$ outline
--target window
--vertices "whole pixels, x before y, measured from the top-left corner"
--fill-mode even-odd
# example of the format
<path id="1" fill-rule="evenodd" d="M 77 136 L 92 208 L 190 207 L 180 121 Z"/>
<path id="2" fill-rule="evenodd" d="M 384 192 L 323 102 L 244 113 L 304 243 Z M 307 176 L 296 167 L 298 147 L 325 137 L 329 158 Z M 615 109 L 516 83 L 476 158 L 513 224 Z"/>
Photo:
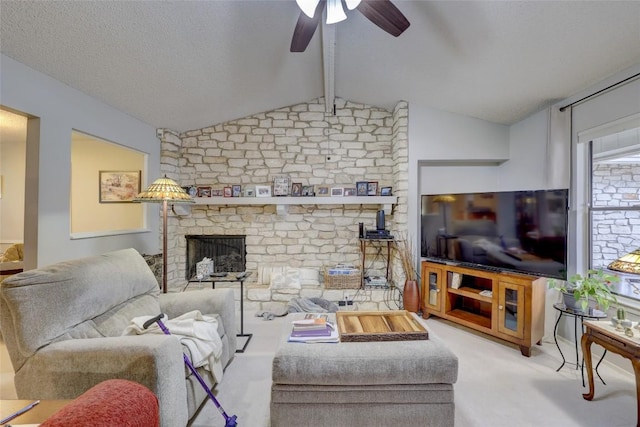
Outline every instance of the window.
<path id="1" fill-rule="evenodd" d="M 590 191 L 588 209 L 590 236 L 590 268 L 607 268 L 610 263 L 640 247 L 640 173 L 640 127 L 593 139 L 589 142 L 590 176 Z M 615 286 L 615 292 L 622 296 L 640 300 L 640 276 L 621 273 L 621 282 Z"/>

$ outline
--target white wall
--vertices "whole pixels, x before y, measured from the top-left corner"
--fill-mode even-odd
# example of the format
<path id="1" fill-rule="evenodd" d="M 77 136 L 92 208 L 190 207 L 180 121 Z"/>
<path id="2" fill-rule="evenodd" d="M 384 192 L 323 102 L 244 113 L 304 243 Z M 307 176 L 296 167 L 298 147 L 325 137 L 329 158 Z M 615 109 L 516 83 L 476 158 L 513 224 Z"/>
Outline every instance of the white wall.
<path id="1" fill-rule="evenodd" d="M 546 160 L 547 156 L 548 110 L 545 109 L 511 126 L 509 131 L 510 149 L 510 159 L 500 166 L 499 191 L 531 190 L 546 189 L 546 179 L 548 163 Z M 569 157 L 565 161 L 568 168 Z M 564 188 L 568 188 L 568 181 Z"/>
<path id="2" fill-rule="evenodd" d="M 496 165 L 509 158 L 509 127 L 491 123 L 477 119 L 437 110 L 412 102 L 409 106 L 409 185 L 408 216 L 409 232 L 414 242 L 419 242 L 420 194 L 431 192 L 462 192 L 494 188 L 498 181 Z"/>
<path id="3" fill-rule="evenodd" d="M 147 208 L 147 225 L 150 232 L 76 240 L 70 240 L 70 209 L 71 133 L 74 129 L 148 153 L 149 159 L 147 183 L 158 177 L 160 145 L 155 133 L 155 128 L 117 110 L 3 55 L 0 59 L 1 63 L 0 84 L 0 98 L 2 105 L 40 118 L 39 164 L 37 173 L 29 170 L 30 164 L 38 164 L 38 159 L 27 159 L 27 180 L 36 176 L 37 199 L 30 200 L 27 193 L 26 209 L 38 215 L 28 215 L 25 227 L 37 233 L 25 233 L 25 245 L 37 246 L 37 259 L 27 259 L 28 253 L 25 248 L 25 267 L 40 266 L 63 260 L 98 254 L 111 250 L 132 247 L 144 253 L 156 253 L 160 250 L 158 206 L 152 205 Z"/>

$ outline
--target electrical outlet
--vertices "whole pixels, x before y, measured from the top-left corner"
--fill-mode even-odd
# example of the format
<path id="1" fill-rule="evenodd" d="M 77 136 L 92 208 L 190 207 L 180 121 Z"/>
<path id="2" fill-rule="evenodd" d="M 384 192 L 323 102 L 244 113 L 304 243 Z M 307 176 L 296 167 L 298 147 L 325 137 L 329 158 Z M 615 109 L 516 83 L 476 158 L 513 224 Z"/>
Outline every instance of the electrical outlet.
<path id="1" fill-rule="evenodd" d="M 353 300 L 348 300 L 347 303 L 348 306 L 352 306 L 353 304 Z"/>
<path id="2" fill-rule="evenodd" d="M 343 300 L 339 300 L 341 301 L 338 301 L 338 305 L 341 306 L 345 306 L 347 302 Z"/>

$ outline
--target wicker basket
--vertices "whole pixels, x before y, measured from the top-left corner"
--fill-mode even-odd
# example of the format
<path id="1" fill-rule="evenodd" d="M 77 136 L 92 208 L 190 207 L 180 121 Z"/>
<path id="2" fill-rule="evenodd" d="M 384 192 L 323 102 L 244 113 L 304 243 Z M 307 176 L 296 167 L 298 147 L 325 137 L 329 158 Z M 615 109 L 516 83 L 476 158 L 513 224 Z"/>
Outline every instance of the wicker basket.
<path id="1" fill-rule="evenodd" d="M 355 270 L 351 271 L 346 274 L 329 274 L 329 268 L 325 268 L 324 273 L 324 285 L 326 289 L 360 289 L 362 281 L 360 270 Z"/>

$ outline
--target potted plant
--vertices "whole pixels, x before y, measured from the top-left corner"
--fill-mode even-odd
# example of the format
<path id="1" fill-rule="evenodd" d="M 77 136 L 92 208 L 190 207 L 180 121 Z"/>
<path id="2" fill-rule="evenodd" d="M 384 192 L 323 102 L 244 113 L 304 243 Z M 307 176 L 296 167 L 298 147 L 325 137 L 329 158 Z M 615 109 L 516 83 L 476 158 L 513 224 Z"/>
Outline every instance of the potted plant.
<path id="1" fill-rule="evenodd" d="M 396 242 L 395 248 L 402 267 L 405 278 L 405 283 L 403 291 L 403 305 L 406 310 L 412 312 L 418 312 L 420 308 L 420 301 L 418 281 L 418 275 L 415 264 L 415 260 L 413 246 L 411 241 L 408 237 L 404 238 L 400 237 Z"/>
<path id="2" fill-rule="evenodd" d="M 586 272 L 585 277 L 580 274 L 576 274 L 570 277 L 567 282 L 560 282 L 553 280 L 549 280 L 549 288 L 553 288 L 562 292 L 566 306 L 572 308 L 580 309 L 586 311 L 590 297 L 595 300 L 600 310 L 607 311 L 612 302 L 617 303 L 617 298 L 611 291 L 612 284 L 619 281 L 618 277 L 614 275 L 605 273 L 602 269 L 595 270 L 591 269 Z"/>

